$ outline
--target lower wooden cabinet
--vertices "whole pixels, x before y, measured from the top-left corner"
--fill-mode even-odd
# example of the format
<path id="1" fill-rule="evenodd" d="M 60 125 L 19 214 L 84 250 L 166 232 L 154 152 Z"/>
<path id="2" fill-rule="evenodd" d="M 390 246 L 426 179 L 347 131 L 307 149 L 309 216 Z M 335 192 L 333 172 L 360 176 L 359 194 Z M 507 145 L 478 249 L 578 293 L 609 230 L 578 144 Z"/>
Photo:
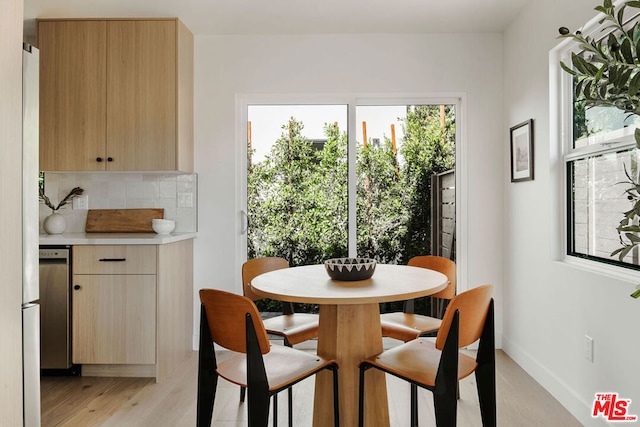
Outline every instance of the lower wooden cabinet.
<path id="1" fill-rule="evenodd" d="M 72 318 L 72 361 L 82 365 L 82 376 L 121 376 L 154 377 L 160 382 L 192 351 L 193 321 L 193 244 L 191 239 L 160 245 L 85 245 L 73 247 Z"/>
<path id="2" fill-rule="evenodd" d="M 73 362 L 79 364 L 155 364 L 156 358 L 156 275 L 74 275 L 73 308 L 72 313 L 73 323 L 72 348 Z"/>

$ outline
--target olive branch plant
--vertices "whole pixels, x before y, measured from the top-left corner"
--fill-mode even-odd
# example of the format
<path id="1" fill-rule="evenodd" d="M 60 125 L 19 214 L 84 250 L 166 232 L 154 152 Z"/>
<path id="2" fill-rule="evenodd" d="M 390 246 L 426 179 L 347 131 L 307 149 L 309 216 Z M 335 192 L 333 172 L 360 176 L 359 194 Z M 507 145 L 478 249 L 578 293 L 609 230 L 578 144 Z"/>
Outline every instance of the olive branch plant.
<path id="1" fill-rule="evenodd" d="M 583 35 L 580 30 L 571 33 L 566 27 L 559 28 L 560 38 L 571 38 L 576 42 L 581 52 L 571 54 L 571 67 L 561 61 L 560 65 L 563 70 L 573 76 L 575 101 L 584 101 L 586 108 L 597 106 L 613 106 L 625 112 L 630 116 L 640 116 L 640 21 L 636 12 L 631 23 L 626 23 L 625 12 L 629 9 L 640 9 L 640 1 L 627 1 L 614 5 L 612 0 L 604 0 L 602 5 L 596 6 L 595 10 L 604 14 L 599 24 L 605 24 L 603 31 L 608 31 L 608 35 L 601 38 Z M 617 256 L 621 262 L 640 242 L 640 226 L 637 221 L 640 217 L 640 178 L 632 177 L 625 165 L 624 172 L 627 180 L 617 183 L 629 185 L 624 192 L 633 205 L 631 209 L 623 213 L 623 217 L 617 228 L 621 247 L 612 252 L 610 256 Z M 634 132 L 636 148 L 640 148 L 640 129 L 636 128 Z M 631 296 L 635 298 L 640 297 L 640 285 Z"/>
<path id="2" fill-rule="evenodd" d="M 72 202 L 74 198 L 83 194 L 84 190 L 79 187 L 75 187 L 59 202 L 57 206 L 52 203 L 48 196 L 45 195 L 43 190 L 39 188 L 39 197 L 42 202 L 54 212 L 55 212 L 64 206 Z"/>

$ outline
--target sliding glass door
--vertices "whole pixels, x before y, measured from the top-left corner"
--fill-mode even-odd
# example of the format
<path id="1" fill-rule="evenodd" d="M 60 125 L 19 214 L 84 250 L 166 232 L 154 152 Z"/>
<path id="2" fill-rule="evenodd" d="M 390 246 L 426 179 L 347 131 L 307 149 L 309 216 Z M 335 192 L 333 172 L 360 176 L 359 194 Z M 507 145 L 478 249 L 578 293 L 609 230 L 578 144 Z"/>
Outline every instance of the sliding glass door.
<path id="1" fill-rule="evenodd" d="M 292 266 L 319 263 L 329 258 L 348 256 L 371 257 L 383 263 L 406 263 L 412 256 L 436 253 L 440 250 L 432 241 L 432 231 L 441 219 L 432 205 L 438 189 L 432 188 L 433 176 L 455 169 L 456 120 L 457 100 L 411 100 L 407 102 L 370 100 L 360 98 L 344 103 L 316 104 L 264 102 L 243 104 L 247 134 L 246 157 L 246 257 L 279 256 L 287 258 Z"/>

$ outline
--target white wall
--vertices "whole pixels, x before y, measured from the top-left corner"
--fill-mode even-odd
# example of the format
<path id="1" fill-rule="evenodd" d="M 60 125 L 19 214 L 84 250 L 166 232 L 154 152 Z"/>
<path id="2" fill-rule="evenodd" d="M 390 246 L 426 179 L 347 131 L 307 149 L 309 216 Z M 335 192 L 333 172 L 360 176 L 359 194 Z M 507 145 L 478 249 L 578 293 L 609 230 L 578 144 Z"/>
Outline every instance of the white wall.
<path id="1" fill-rule="evenodd" d="M 236 125 L 235 98 L 237 94 L 305 94 L 464 93 L 466 125 L 459 128 L 463 138 L 461 158 L 458 159 L 458 172 L 463 178 L 461 207 L 469 222 L 462 225 L 469 232 L 459 238 L 466 241 L 467 258 L 460 261 L 465 267 L 459 279 L 461 288 L 487 283 L 496 284 L 498 337 L 501 330 L 500 298 L 503 273 L 503 235 L 502 186 L 504 179 L 504 153 L 502 148 L 505 132 L 502 123 L 502 35 L 496 34 L 377 35 L 251 36 L 201 36 L 195 38 L 195 171 L 199 177 L 199 232 L 195 244 L 195 288 L 211 287 L 240 292 L 240 261 L 236 247 L 240 226 L 238 190 L 242 173 L 236 162 L 240 139 L 236 132 L 242 124 Z"/>
<path id="2" fill-rule="evenodd" d="M 640 322 L 640 302 L 628 297 L 636 284 L 562 262 L 561 203 L 562 182 L 555 172 L 560 164 L 554 160 L 559 147 L 550 142 L 549 75 L 549 52 L 557 43 L 558 28 L 564 25 L 575 30 L 595 16 L 593 8 L 601 2 L 578 0 L 539 0 L 530 3 L 528 7 L 504 32 L 505 129 L 532 117 L 535 122 L 535 181 L 512 184 L 508 182 L 509 161 L 504 162 L 504 208 L 506 224 L 505 240 L 504 313 L 503 346 L 507 353 L 560 401 L 585 425 L 604 425 L 601 419 L 593 420 L 590 412 L 595 392 L 618 392 L 621 398 L 632 399 L 631 414 L 640 415 L 640 382 L 637 368 L 640 352 L 638 329 Z M 595 341 L 594 363 L 589 362 L 584 356 L 584 337 L 587 333 Z M 509 159 L 508 133 L 503 133 L 502 157 Z"/>

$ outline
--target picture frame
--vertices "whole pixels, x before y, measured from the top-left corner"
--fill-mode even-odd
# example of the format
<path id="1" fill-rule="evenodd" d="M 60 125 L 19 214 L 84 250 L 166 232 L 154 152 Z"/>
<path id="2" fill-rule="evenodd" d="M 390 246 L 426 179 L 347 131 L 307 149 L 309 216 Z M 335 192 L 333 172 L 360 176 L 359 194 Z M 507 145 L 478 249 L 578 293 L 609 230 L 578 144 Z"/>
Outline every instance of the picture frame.
<path id="1" fill-rule="evenodd" d="M 518 182 L 532 180 L 534 179 L 534 161 L 533 128 L 533 119 L 529 119 L 510 128 L 511 173 L 511 182 Z"/>

